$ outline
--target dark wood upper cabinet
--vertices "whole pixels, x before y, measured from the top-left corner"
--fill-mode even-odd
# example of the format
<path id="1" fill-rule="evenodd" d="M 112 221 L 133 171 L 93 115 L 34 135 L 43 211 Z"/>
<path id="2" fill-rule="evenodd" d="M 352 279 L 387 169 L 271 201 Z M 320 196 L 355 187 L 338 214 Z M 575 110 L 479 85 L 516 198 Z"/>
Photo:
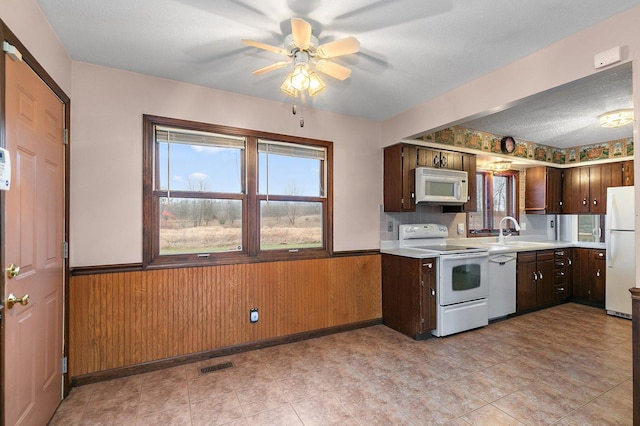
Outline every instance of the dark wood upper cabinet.
<path id="1" fill-rule="evenodd" d="M 623 185 L 624 165 L 621 161 L 590 166 L 586 166 L 564 169 L 563 172 L 563 193 L 564 213 L 573 214 L 587 213 L 600 214 L 606 214 L 606 200 L 607 188 L 621 186 Z M 631 165 L 631 174 L 633 173 Z"/>
<path id="2" fill-rule="evenodd" d="M 563 212 L 562 205 L 562 172 L 560 169 L 548 167 L 534 167 L 526 170 L 525 189 L 525 211 L 529 214 L 555 214 Z"/>
<path id="3" fill-rule="evenodd" d="M 634 184 L 634 163 L 633 159 L 628 161 L 624 161 L 622 164 L 623 170 L 623 177 L 622 186 L 633 186 Z"/>
<path id="4" fill-rule="evenodd" d="M 476 192 L 475 188 L 476 160 L 475 155 L 408 144 L 399 144 L 384 148 L 384 212 L 408 212 L 415 211 L 415 167 L 427 167 L 442 168 L 468 171 L 468 201 L 460 206 L 443 206 L 443 212 L 467 212 L 476 210 Z"/>
<path id="5" fill-rule="evenodd" d="M 415 180 L 416 154 L 416 147 L 408 144 L 399 144 L 388 147 L 384 149 L 384 174 L 383 179 L 384 201 L 384 210 L 387 212 L 398 212 L 415 211 Z"/>

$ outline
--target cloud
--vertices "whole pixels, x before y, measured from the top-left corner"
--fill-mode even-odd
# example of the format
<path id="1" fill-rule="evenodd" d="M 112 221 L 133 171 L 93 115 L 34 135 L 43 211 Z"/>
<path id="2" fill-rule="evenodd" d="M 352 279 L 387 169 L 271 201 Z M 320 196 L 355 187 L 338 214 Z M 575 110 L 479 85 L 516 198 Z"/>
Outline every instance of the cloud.
<path id="1" fill-rule="evenodd" d="M 194 172 L 189 175 L 189 179 L 193 181 L 203 181 L 207 180 L 209 176 L 204 173 L 198 172 Z"/>
<path id="2" fill-rule="evenodd" d="M 172 180 L 176 182 L 184 182 L 185 180 L 182 176 L 176 175 L 174 176 L 173 176 Z"/>
<path id="3" fill-rule="evenodd" d="M 217 147 L 198 145 L 191 145 L 192 149 L 199 153 L 205 153 L 214 154 L 218 152 L 223 150 L 223 148 Z"/>

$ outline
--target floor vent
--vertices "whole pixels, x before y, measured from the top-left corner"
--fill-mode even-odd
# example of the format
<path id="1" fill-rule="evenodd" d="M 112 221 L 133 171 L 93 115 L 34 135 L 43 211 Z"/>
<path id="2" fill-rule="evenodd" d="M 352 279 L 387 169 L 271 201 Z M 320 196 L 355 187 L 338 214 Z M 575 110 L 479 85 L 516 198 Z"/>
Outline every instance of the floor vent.
<path id="1" fill-rule="evenodd" d="M 222 363 L 206 367 L 202 367 L 199 371 L 199 375 L 207 374 L 216 371 L 233 367 L 233 363 L 231 362 L 224 362 L 226 363 Z"/>

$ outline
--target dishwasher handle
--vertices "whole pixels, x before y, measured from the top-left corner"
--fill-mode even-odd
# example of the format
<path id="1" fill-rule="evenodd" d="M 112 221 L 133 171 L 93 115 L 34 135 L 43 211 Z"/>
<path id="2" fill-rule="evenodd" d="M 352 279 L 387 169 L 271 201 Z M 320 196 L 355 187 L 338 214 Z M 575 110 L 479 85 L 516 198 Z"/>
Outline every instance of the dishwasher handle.
<path id="1" fill-rule="evenodd" d="M 497 256 L 489 257 L 489 262 L 494 263 L 498 263 L 499 265 L 503 265 L 509 262 L 517 260 L 515 255 L 499 255 L 501 256 Z"/>

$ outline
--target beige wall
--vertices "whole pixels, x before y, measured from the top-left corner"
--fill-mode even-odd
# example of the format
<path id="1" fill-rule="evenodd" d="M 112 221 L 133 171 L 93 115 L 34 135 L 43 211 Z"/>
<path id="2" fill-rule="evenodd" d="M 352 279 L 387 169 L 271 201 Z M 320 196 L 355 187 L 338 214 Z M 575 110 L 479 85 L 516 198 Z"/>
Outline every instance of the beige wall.
<path id="1" fill-rule="evenodd" d="M 382 153 L 379 146 L 379 123 L 306 108 L 304 129 L 300 127 L 297 117 L 292 116 L 290 103 L 268 101 L 159 78 L 82 63 L 74 62 L 73 69 L 71 188 L 71 225 L 70 258 L 71 266 L 83 266 L 142 262 L 142 114 L 150 114 L 332 141 L 334 145 L 334 247 L 336 251 L 363 249 L 379 248 L 379 206 L 382 200 Z"/>
<path id="2" fill-rule="evenodd" d="M 0 0 L 0 18 L 36 58 L 68 96 L 71 96 L 71 59 L 46 20 L 35 0 Z"/>

